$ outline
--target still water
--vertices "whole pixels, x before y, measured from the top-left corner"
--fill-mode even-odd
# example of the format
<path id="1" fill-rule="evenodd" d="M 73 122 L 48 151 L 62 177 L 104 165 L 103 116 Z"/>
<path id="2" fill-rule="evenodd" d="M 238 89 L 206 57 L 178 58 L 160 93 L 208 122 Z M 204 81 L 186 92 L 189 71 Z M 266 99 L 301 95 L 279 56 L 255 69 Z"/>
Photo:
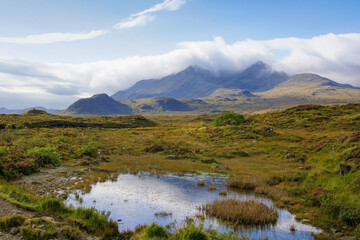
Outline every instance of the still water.
<path id="1" fill-rule="evenodd" d="M 138 225 L 149 224 L 156 222 L 164 226 L 173 223 L 178 227 L 182 226 L 187 218 L 193 218 L 196 223 L 203 224 L 206 228 L 210 227 L 223 232 L 233 231 L 240 236 L 244 236 L 255 239 L 268 237 L 268 239 L 313 239 L 311 233 L 317 233 L 321 230 L 309 225 L 303 224 L 295 220 L 295 216 L 285 209 L 280 209 L 276 208 L 270 199 L 258 196 L 251 193 L 246 193 L 228 189 L 228 194 L 226 198 L 230 197 L 244 200 L 254 199 L 274 208 L 278 211 L 279 218 L 276 224 L 260 228 L 252 228 L 240 226 L 235 229 L 213 218 L 206 217 L 203 221 L 196 218 L 196 215 L 200 213 L 199 208 L 204 204 L 219 199 L 224 198 L 218 194 L 220 190 L 227 190 L 226 185 L 227 176 L 209 174 L 177 176 L 171 174 L 159 176 L 152 176 L 147 173 L 141 173 L 136 175 L 126 174 L 119 175 L 116 181 L 109 181 L 98 183 L 93 185 L 90 192 L 84 194 L 78 193 L 82 201 L 77 200 L 74 194 L 71 194 L 65 203 L 77 207 L 81 206 L 88 208 L 93 207 L 101 211 L 110 212 L 110 218 L 116 221 L 120 219 L 119 226 L 119 230 L 133 229 Z M 217 186 L 217 191 L 208 191 L 206 187 L 211 184 Z M 167 212 L 172 214 L 161 218 L 155 214 L 160 212 Z M 197 181 L 205 181 L 205 187 L 197 187 Z M 296 232 L 290 232 L 291 226 L 295 226 Z"/>

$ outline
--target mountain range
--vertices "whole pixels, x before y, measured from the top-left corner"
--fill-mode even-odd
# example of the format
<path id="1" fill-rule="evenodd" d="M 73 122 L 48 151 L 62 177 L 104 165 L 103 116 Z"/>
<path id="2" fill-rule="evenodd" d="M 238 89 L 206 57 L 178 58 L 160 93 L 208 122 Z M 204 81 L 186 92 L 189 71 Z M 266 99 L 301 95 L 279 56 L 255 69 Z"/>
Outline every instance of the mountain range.
<path id="1" fill-rule="evenodd" d="M 323 104 L 346 103 L 360 103 L 360 89 L 348 84 L 341 84 L 331 80 L 312 73 L 304 73 L 289 77 L 286 73 L 274 70 L 268 65 L 260 61 L 255 63 L 243 71 L 233 72 L 214 72 L 195 66 L 191 66 L 178 73 L 170 75 L 160 79 L 141 80 L 127 90 L 118 91 L 111 97 L 105 94 L 96 95 L 90 98 L 80 99 L 65 110 L 58 113 L 67 115 L 90 114 L 108 115 L 123 114 L 157 114 L 162 113 L 166 114 L 181 113 L 214 113 L 226 110 L 249 113 L 275 110 L 302 104 Z"/>
<path id="2" fill-rule="evenodd" d="M 217 73 L 194 66 L 190 66 L 184 70 L 176 74 L 170 75 L 160 79 L 141 80 L 129 89 L 117 92 L 112 97 L 117 100 L 125 100 L 155 97 L 190 98 L 198 98 L 205 97 L 211 94 L 216 90 L 220 88 L 245 89 L 254 92 L 259 92 L 268 90 L 289 78 L 286 73 L 282 72 L 273 71 L 271 67 L 260 61 L 259 61 L 243 71 L 231 73 L 232 72 L 221 72 Z"/>
<path id="3" fill-rule="evenodd" d="M 48 109 L 40 106 L 36 106 L 36 107 L 27 108 L 23 109 L 9 109 L 2 107 L 0 107 L 0 114 L 22 114 L 29 111 L 33 109 L 40 110 L 48 112 L 46 113 L 54 114 L 60 111 L 61 110 L 55 109 Z"/>

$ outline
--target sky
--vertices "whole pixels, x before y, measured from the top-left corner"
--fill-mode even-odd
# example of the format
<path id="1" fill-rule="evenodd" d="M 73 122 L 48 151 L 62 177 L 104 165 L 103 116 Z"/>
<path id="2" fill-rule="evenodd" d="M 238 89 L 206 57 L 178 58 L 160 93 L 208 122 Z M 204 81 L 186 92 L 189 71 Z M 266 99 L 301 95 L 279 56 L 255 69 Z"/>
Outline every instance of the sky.
<path id="1" fill-rule="evenodd" d="M 0 107 L 15 108 L 23 108 L 35 106 L 63 109 L 78 99 L 100 93 L 112 94 L 130 87 L 141 79 L 159 78 L 180 71 L 192 64 L 215 71 L 221 70 L 240 71 L 260 60 L 270 65 L 275 70 L 284 71 L 290 75 L 307 72 L 315 73 L 341 83 L 348 83 L 360 87 L 360 0 L 272 0 L 106 0 L 0 0 Z"/>

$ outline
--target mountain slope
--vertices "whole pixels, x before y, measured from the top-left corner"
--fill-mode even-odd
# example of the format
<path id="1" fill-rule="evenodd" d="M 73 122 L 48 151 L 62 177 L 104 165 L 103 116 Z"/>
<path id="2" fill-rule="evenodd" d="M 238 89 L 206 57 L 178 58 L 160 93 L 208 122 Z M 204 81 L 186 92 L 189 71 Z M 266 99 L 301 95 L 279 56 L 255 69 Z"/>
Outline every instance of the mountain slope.
<path id="1" fill-rule="evenodd" d="M 90 97 L 92 98 L 87 98 L 81 99 L 77 101 L 71 105 L 65 110 L 58 113 L 64 115 L 75 115 L 86 114 L 109 115 L 127 115 L 132 113 L 132 109 L 127 105 L 114 100 L 106 94 L 100 94 Z"/>
<path id="2" fill-rule="evenodd" d="M 274 104 L 287 103 L 293 105 L 313 103 L 327 104 L 328 103 L 347 103 L 360 102 L 360 89 L 347 84 L 341 84 L 315 74 L 307 73 L 299 74 L 292 77 L 270 90 L 257 94 L 263 98 L 273 102 Z"/>
<path id="3" fill-rule="evenodd" d="M 267 90 L 286 80 L 288 78 L 285 73 L 273 71 L 270 67 L 262 62 L 257 62 L 242 72 L 228 73 L 215 73 L 195 66 L 191 66 L 184 70 L 176 74 L 170 75 L 158 80 L 143 80 L 138 82 L 132 87 L 126 90 L 115 93 L 112 97 L 117 100 L 130 99 L 134 99 L 154 97 L 190 98 L 198 98 L 205 97 L 213 93 L 216 89 L 223 88 L 227 88 L 242 89 L 254 91 L 262 91 Z"/>
<path id="4" fill-rule="evenodd" d="M 193 66 L 191 66 L 186 69 L 176 74 L 170 75 L 158 80 L 150 79 L 152 80 L 143 80 L 138 82 L 132 87 L 127 90 L 117 92 L 117 93 L 112 96 L 113 98 L 118 100 L 125 99 L 134 99 L 154 97 L 161 97 L 184 98 L 193 98 L 205 96 L 211 94 L 213 90 L 217 88 L 218 85 L 216 75 L 210 71 Z"/>
<path id="5" fill-rule="evenodd" d="M 224 88 L 240 89 L 244 89 L 248 90 L 252 92 L 259 92 L 268 90 L 283 82 L 288 79 L 287 73 L 273 71 L 270 66 L 260 61 L 257 62 L 242 72 L 235 74 L 228 79 L 223 85 Z"/>

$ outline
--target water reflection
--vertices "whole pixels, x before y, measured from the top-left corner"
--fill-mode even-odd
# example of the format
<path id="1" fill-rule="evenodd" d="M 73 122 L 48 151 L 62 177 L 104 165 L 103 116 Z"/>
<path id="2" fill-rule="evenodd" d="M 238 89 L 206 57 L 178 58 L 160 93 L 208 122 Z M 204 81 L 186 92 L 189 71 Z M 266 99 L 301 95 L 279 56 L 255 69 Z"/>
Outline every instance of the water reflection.
<path id="1" fill-rule="evenodd" d="M 116 181 L 109 181 L 98 183 L 93 185 L 90 192 L 85 194 L 79 194 L 83 202 L 77 200 L 73 194 L 66 201 L 66 205 L 80 206 L 88 208 L 93 207 L 101 211 L 110 212 L 110 217 L 114 220 L 120 220 L 119 229 L 134 229 L 137 225 L 148 224 L 156 222 L 164 226 L 175 222 L 176 227 L 182 226 L 186 218 L 193 218 L 196 223 L 202 223 L 206 227 L 211 227 L 225 232 L 234 231 L 240 235 L 251 238 L 288 239 L 313 239 L 311 232 L 316 233 L 321 231 L 309 225 L 302 224 L 295 220 L 295 216 L 290 213 L 285 209 L 277 209 L 279 217 L 277 223 L 271 226 L 252 228 L 241 226 L 234 228 L 228 225 L 224 224 L 213 218 L 206 217 L 203 221 L 195 216 L 200 214 L 199 207 L 206 203 L 217 199 L 224 198 L 217 193 L 222 190 L 226 190 L 226 176 L 209 174 L 196 175 L 188 174 L 184 176 L 176 176 L 170 174 L 156 177 L 145 173 L 141 173 L 137 175 L 125 174 L 119 175 Z M 226 198 L 233 197 L 242 200 L 247 200 L 254 199 L 274 208 L 273 202 L 269 199 L 257 196 L 252 193 L 245 193 L 229 189 Z M 208 191 L 206 186 L 213 185 L 217 186 L 217 191 Z M 197 187 L 197 181 L 205 181 L 205 187 Z M 296 231 L 291 233 L 291 226 L 295 227 Z M 168 212 L 167 216 L 158 216 Z"/>

